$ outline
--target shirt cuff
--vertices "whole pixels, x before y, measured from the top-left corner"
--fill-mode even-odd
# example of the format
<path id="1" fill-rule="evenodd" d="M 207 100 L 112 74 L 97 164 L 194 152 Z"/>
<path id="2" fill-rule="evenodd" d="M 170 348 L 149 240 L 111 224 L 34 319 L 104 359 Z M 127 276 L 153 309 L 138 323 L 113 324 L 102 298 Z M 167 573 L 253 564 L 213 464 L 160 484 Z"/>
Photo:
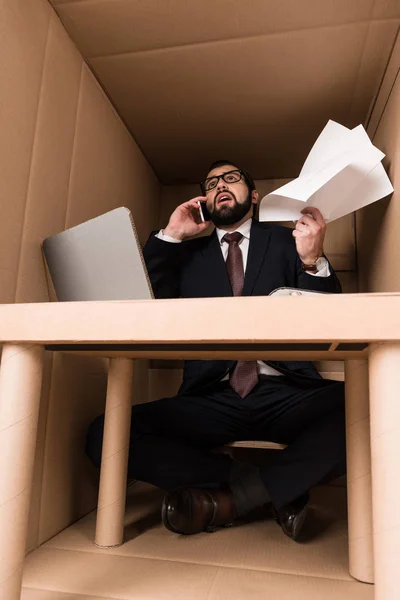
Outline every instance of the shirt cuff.
<path id="1" fill-rule="evenodd" d="M 170 236 L 164 234 L 162 229 L 154 236 L 161 240 L 171 243 L 181 243 L 182 240 L 174 238 Z"/>
<path id="2" fill-rule="evenodd" d="M 322 256 L 317 267 L 318 271 L 316 273 L 312 273 L 308 272 L 308 274 L 317 277 L 329 277 L 331 273 L 330 274 L 329 264 L 326 258 Z"/>

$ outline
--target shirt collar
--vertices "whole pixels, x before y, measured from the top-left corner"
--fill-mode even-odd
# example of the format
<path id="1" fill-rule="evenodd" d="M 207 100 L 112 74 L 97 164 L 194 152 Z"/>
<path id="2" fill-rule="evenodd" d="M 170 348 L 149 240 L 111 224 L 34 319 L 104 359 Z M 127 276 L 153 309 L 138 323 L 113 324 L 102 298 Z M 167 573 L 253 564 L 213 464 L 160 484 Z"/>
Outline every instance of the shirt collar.
<path id="1" fill-rule="evenodd" d="M 236 231 L 242 234 L 244 238 L 250 239 L 250 232 L 252 223 L 252 219 L 250 217 L 247 221 L 242 224 L 239 228 L 235 230 L 236 233 Z M 216 230 L 220 244 L 222 245 L 222 240 L 223 236 L 227 233 L 227 231 L 217 228 L 216 229 Z M 228 233 L 232 233 L 234 232 L 230 232 Z"/>

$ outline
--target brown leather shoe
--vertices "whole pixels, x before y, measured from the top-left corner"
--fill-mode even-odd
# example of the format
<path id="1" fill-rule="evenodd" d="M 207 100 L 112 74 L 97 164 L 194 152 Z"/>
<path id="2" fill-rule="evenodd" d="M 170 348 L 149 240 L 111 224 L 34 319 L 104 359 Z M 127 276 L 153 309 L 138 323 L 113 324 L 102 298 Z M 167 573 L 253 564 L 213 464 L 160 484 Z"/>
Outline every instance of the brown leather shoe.
<path id="1" fill-rule="evenodd" d="M 295 541 L 297 540 L 305 522 L 308 510 L 308 502 L 309 498 L 308 495 L 304 495 L 292 503 L 278 510 L 273 507 L 273 516 L 276 521 L 281 527 L 284 533 L 290 538 Z"/>
<path id="2" fill-rule="evenodd" d="M 229 490 L 208 490 L 199 488 L 181 487 L 168 492 L 165 496 L 162 505 L 162 521 L 165 527 L 174 533 L 185 534 L 189 535 L 205 531 L 212 532 L 218 527 L 231 525 L 236 517 L 236 508 L 232 492 Z"/>

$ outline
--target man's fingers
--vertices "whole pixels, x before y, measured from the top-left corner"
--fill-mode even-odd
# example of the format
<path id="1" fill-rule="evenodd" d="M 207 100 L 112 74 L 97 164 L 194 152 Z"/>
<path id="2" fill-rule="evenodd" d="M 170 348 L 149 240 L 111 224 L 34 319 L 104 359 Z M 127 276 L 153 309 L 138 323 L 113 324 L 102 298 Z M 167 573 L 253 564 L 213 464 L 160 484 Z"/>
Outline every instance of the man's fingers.
<path id="1" fill-rule="evenodd" d="M 296 238 L 296 237 L 301 238 L 306 238 L 309 236 L 309 232 L 308 228 L 305 228 L 305 230 L 295 229 L 292 232 L 293 237 Z"/>
<path id="2" fill-rule="evenodd" d="M 299 220 L 296 224 L 295 232 L 297 229 L 297 231 L 308 234 L 312 232 L 312 228 L 305 224 L 300 221 Z"/>
<path id="3" fill-rule="evenodd" d="M 181 206 L 192 207 L 190 206 L 194 207 L 198 206 L 198 201 L 202 202 L 206 201 L 206 197 L 202 196 L 198 196 L 182 204 Z"/>
<path id="4" fill-rule="evenodd" d="M 325 227 L 326 225 L 325 221 L 321 213 L 318 208 L 312 207 L 306 207 L 300 212 L 306 216 L 308 212 L 313 217 L 308 217 L 314 219 L 316 223 L 322 227 Z"/>
<path id="5" fill-rule="evenodd" d="M 320 230 L 321 227 L 312 217 L 308 216 L 303 216 L 297 221 L 296 226 L 296 228 L 298 224 L 307 227 L 309 231 L 316 233 Z"/>
<path id="6" fill-rule="evenodd" d="M 208 228 L 210 224 L 210 221 L 204 221 L 206 222 L 201 222 L 199 225 L 199 232 L 200 232 Z"/>

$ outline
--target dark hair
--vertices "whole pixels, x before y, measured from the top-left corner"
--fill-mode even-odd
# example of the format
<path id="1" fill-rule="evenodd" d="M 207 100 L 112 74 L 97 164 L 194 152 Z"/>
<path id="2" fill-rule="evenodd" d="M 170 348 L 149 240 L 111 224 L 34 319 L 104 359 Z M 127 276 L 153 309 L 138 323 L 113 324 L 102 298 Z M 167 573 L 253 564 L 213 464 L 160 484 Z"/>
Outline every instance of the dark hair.
<path id="1" fill-rule="evenodd" d="M 241 171 L 243 175 L 245 181 L 248 187 L 250 192 L 256 189 L 254 181 L 250 174 L 246 170 L 238 168 L 237 164 L 229 160 L 219 160 L 212 163 L 209 167 L 207 173 L 208 173 L 212 170 L 221 166 L 227 165 L 231 165 Z"/>

